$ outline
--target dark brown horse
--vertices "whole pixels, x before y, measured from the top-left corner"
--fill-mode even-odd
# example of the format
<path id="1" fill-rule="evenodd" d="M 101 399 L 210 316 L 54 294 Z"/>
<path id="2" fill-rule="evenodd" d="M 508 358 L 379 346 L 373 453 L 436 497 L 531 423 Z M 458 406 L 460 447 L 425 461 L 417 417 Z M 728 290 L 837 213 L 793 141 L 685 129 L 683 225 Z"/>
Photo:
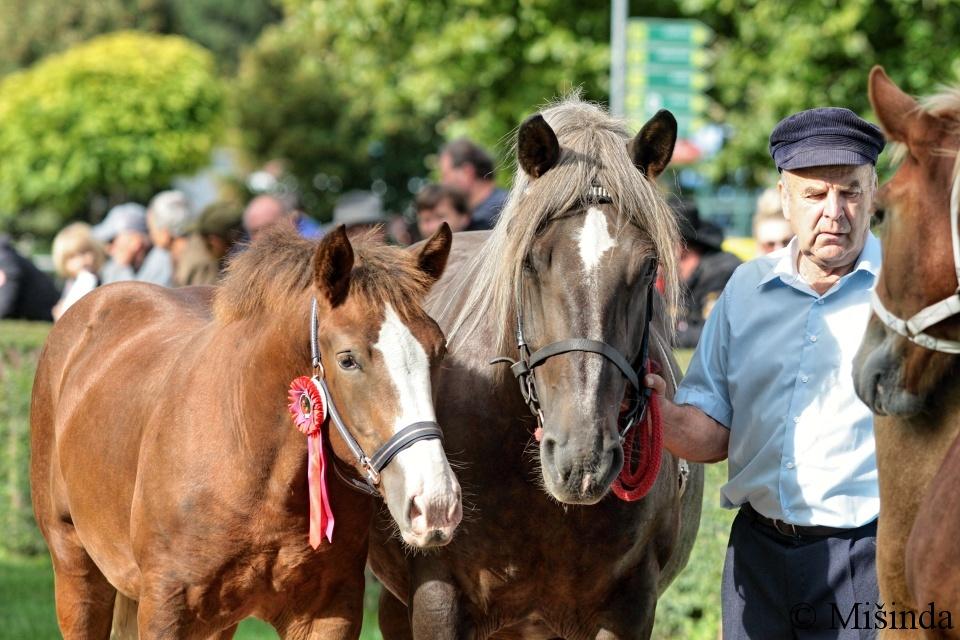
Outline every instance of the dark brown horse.
<path id="1" fill-rule="evenodd" d="M 881 187 L 878 203 L 885 213 L 878 232 L 883 244 L 883 265 L 876 287 L 875 310 L 854 365 L 857 394 L 878 414 L 875 424 L 881 504 L 877 562 L 881 599 L 890 609 L 925 609 L 934 600 L 937 610 L 952 610 L 955 621 L 960 612 L 960 577 L 956 557 L 960 535 L 960 507 L 955 498 L 960 460 L 944 459 L 960 431 L 960 388 L 957 369 L 960 340 L 960 302 L 955 254 L 960 248 L 956 227 L 960 194 L 960 92 L 955 90 L 930 99 L 925 107 L 901 91 L 878 66 L 871 71 L 869 86 L 870 100 L 888 138 L 899 143 L 902 162 L 891 180 Z"/>
<path id="2" fill-rule="evenodd" d="M 632 140 L 623 125 L 594 105 L 571 98 L 527 120 L 518 131 L 519 167 L 508 203 L 494 231 L 457 234 L 445 278 L 433 290 L 426 304 L 449 336 L 449 354 L 435 383 L 438 414 L 444 423 L 447 450 L 465 463 L 458 475 L 465 490 L 465 519 L 458 537 L 444 549 L 411 556 L 374 526 L 369 563 L 387 587 L 381 598 L 380 621 L 385 639 L 582 638 L 631 639 L 650 636 L 657 596 L 684 565 L 698 527 L 702 490 L 702 468 L 694 467 L 682 494 L 679 462 L 664 450 L 658 478 L 647 497 L 626 503 L 609 492 L 625 460 L 620 438 L 638 401 L 628 370 L 642 368 L 644 336 L 650 318 L 649 355 L 675 384 L 679 373 L 670 353 L 670 318 L 651 288 L 659 266 L 667 276 L 669 300 L 675 300 L 677 223 L 652 180 L 667 166 L 675 143 L 676 121 L 662 111 Z M 494 355 L 518 361 L 524 393 L 506 365 L 489 363 Z M 517 352 L 518 328 L 526 345 Z M 523 373 L 526 362 L 535 378 Z"/>
<path id="3" fill-rule="evenodd" d="M 230 637 L 241 619 L 257 615 L 289 638 L 357 638 L 361 625 L 367 538 L 375 502 L 336 478 L 335 469 L 347 479 L 365 473 L 338 430 L 329 427 L 326 475 L 336 524 L 332 540 L 314 549 L 308 545 L 307 443 L 287 414 L 287 388 L 293 378 L 311 373 L 311 300 L 319 302 L 319 349 L 332 401 L 353 439 L 370 455 L 406 424 L 434 420 L 429 376 L 445 351 L 444 336 L 418 304 L 445 268 L 451 235 L 444 227 L 415 253 L 362 242 L 354 248 L 341 227 L 316 244 L 299 238 L 292 228 L 277 228 L 234 260 L 221 286 L 172 290 L 136 283 L 114 284 L 85 297 L 53 328 L 42 355 L 33 389 L 31 480 L 36 517 L 53 556 L 58 622 L 65 638 L 108 638 L 115 596 L 138 603 L 137 625 L 140 638 Z M 435 437 L 406 447 L 383 471 L 376 488 L 384 497 L 396 528 L 407 545 L 429 546 L 448 542 L 460 518 L 459 486 Z"/>

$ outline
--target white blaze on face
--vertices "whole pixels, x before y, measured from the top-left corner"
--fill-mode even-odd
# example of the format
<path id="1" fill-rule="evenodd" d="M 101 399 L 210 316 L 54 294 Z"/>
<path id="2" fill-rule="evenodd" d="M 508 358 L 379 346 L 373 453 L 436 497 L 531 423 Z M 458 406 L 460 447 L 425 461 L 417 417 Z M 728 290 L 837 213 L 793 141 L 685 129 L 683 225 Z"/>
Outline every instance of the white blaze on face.
<path id="1" fill-rule="evenodd" d="M 386 305 L 385 318 L 376 343 L 372 347 L 381 353 L 387 370 L 397 394 L 396 398 L 399 410 L 394 426 L 394 433 L 412 423 L 423 421 L 435 421 L 435 415 L 432 401 L 430 379 L 430 365 L 426 352 L 421 344 L 402 321 L 391 305 Z"/>
<path id="2" fill-rule="evenodd" d="M 585 215 L 584 224 L 579 236 L 579 252 L 583 265 L 586 283 L 583 289 L 583 303 L 581 311 L 586 316 L 589 338 L 603 340 L 601 327 L 599 290 L 596 285 L 597 275 L 596 271 L 604 254 L 616 246 L 616 242 L 609 232 L 607 217 L 603 211 L 596 207 L 590 207 Z M 602 363 L 602 356 L 588 357 L 586 366 L 582 371 L 584 388 L 592 389 L 597 387 Z M 588 393 L 585 402 L 592 402 L 596 399 L 594 395 Z"/>
<path id="3" fill-rule="evenodd" d="M 583 228 L 580 233 L 579 244 L 579 251 L 585 272 L 589 277 L 598 265 L 604 253 L 616 246 L 616 242 L 609 234 L 607 218 L 603 211 L 595 207 L 590 207 L 587 212 Z"/>
<path id="4" fill-rule="evenodd" d="M 402 478 L 402 488 L 395 483 L 385 484 L 388 506 L 406 539 L 405 527 L 409 526 L 417 536 L 431 529 L 445 527 L 453 520 L 459 521 L 460 508 L 458 483 L 449 466 L 440 439 L 420 440 L 399 453 L 384 470 L 386 476 Z M 387 304 L 384 322 L 373 348 L 381 354 L 396 394 L 395 398 L 398 409 L 393 428 L 394 433 L 415 422 L 436 422 L 432 398 L 429 360 L 423 347 L 391 306 Z M 410 500 L 416 500 L 420 515 L 406 522 Z"/>

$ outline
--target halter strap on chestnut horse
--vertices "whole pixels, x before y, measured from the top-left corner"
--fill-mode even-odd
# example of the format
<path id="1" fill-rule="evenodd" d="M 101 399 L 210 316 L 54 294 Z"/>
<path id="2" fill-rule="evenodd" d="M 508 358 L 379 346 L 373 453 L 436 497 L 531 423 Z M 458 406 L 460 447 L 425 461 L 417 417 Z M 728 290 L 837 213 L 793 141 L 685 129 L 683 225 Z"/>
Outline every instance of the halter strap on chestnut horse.
<path id="1" fill-rule="evenodd" d="M 313 369 L 325 396 L 331 421 L 365 473 L 364 482 L 345 476 L 339 469 L 335 461 L 332 466 L 339 478 L 353 488 L 365 493 L 375 496 L 379 495 L 380 473 L 399 453 L 421 440 L 434 439 L 443 440 L 443 434 L 437 422 L 427 421 L 417 422 L 409 425 L 397 432 L 370 457 L 365 454 L 361 446 L 347 428 L 337 409 L 326 383 L 318 342 L 318 305 L 314 298 L 311 310 L 311 352 Z"/>
<path id="2" fill-rule="evenodd" d="M 960 229 L 958 229 L 960 213 L 960 171 L 958 171 L 952 188 L 950 202 L 950 217 L 954 266 L 958 283 L 957 289 L 953 295 L 921 310 L 906 321 L 901 319 L 886 308 L 874 288 L 871 299 L 872 310 L 887 327 L 916 344 L 930 350 L 951 354 L 960 354 L 960 340 L 937 338 L 924 331 L 930 327 L 948 318 L 960 314 Z"/>

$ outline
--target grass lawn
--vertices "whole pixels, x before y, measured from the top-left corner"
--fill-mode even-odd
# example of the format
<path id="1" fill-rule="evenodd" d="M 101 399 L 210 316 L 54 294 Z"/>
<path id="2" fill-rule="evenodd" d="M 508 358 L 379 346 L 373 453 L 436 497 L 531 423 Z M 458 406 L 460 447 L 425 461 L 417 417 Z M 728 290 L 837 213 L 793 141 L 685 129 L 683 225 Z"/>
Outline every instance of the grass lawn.
<path id="1" fill-rule="evenodd" d="M 0 631 L 0 640 L 43 640 L 60 638 L 55 615 L 53 575 L 49 557 L 45 555 L 29 558 L 0 556 Z M 377 600 L 380 586 L 371 580 L 367 587 L 363 631 L 360 640 L 382 640 L 376 622 Z M 278 638 L 271 626 L 259 620 L 249 619 L 241 624 L 235 637 L 241 640 L 257 640 Z"/>

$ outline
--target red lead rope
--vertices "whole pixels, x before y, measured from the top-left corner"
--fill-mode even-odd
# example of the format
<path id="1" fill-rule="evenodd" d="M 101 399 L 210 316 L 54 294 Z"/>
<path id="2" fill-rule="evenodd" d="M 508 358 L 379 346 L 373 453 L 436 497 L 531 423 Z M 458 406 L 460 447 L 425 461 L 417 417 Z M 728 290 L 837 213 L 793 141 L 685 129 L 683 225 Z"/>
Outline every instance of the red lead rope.
<path id="1" fill-rule="evenodd" d="M 644 422 L 633 429 L 628 435 L 623 445 L 624 453 L 624 462 L 622 470 L 611 486 L 614 494 L 623 501 L 631 502 L 639 500 L 646 496 L 656 481 L 661 464 L 663 431 L 658 397 L 654 392 L 650 397 Z"/>

